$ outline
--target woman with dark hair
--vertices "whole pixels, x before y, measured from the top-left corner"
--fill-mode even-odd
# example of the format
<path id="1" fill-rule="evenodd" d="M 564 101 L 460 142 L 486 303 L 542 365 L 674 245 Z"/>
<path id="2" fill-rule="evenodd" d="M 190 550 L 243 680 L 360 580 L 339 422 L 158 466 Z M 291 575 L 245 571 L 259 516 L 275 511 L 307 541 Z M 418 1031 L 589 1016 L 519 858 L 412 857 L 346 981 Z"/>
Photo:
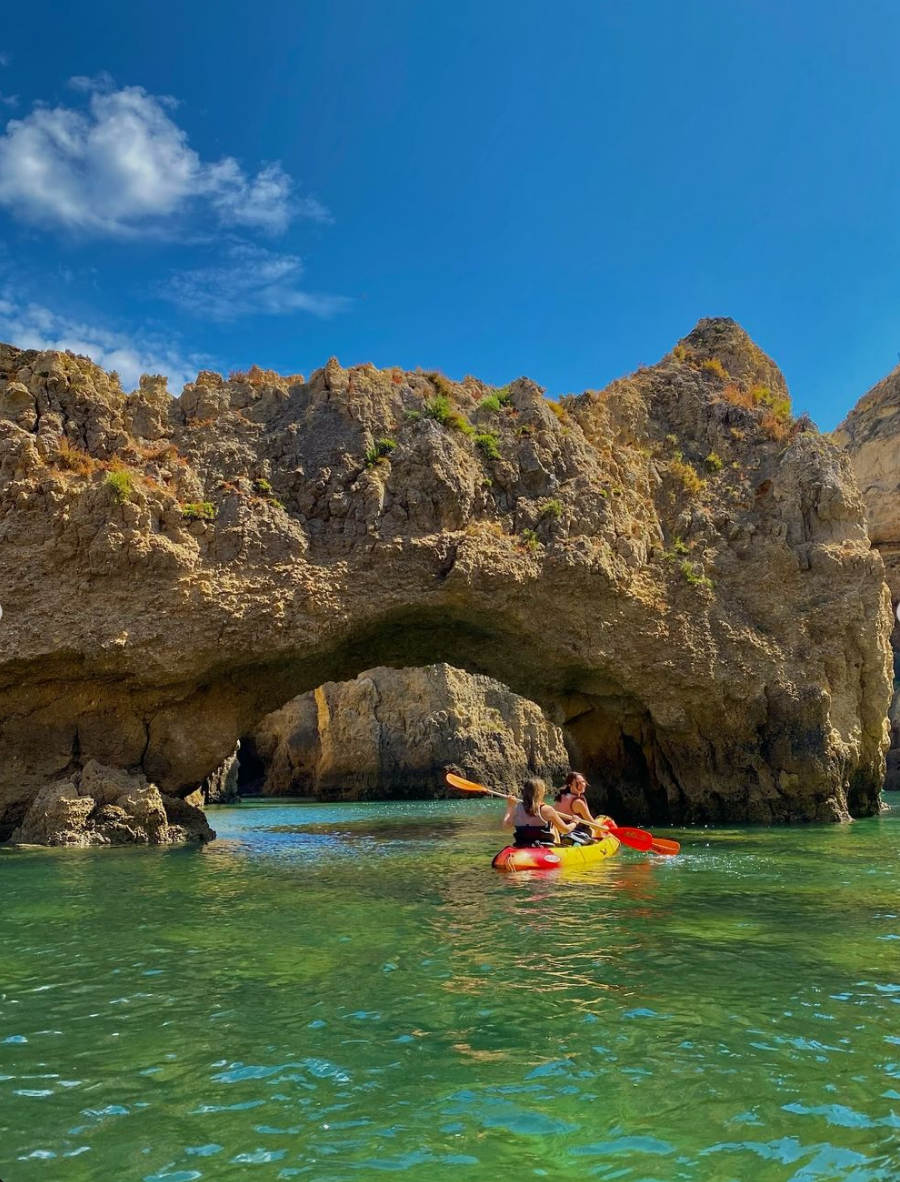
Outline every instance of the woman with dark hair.
<path id="1" fill-rule="evenodd" d="M 570 822 L 552 807 L 544 802 L 547 787 L 542 779 L 530 778 L 523 784 L 521 800 L 513 796 L 508 796 L 508 806 L 503 821 L 503 827 L 514 827 L 514 843 L 515 847 L 528 847 L 558 844 L 558 835 L 571 833 L 577 826 L 577 821 Z"/>
<path id="2" fill-rule="evenodd" d="M 556 794 L 557 811 L 566 818 L 580 818 L 586 821 L 597 821 L 601 824 L 612 819 L 604 816 L 594 818 L 587 804 L 585 796 L 588 785 L 584 775 L 573 771 L 568 774 L 563 788 Z M 588 825 L 578 824 L 572 832 L 570 840 L 581 845 L 604 835 Z"/>

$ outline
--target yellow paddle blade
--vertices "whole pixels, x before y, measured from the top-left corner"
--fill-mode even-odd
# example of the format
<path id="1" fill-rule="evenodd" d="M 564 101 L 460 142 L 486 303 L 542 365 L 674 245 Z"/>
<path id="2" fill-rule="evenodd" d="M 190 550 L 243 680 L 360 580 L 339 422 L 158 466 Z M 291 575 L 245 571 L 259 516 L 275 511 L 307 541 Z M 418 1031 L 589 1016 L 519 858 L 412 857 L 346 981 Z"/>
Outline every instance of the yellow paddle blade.
<path id="1" fill-rule="evenodd" d="M 484 794 L 494 794 L 491 790 L 480 784 L 465 779 L 449 771 L 446 775 L 446 782 L 454 787 L 463 791 L 483 793 Z"/>

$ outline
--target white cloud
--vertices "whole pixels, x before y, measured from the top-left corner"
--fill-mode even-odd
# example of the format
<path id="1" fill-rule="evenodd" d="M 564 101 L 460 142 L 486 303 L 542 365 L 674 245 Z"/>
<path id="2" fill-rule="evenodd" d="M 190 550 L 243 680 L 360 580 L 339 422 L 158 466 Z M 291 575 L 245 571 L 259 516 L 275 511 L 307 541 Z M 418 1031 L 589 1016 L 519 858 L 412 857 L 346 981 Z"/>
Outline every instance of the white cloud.
<path id="1" fill-rule="evenodd" d="M 68 84 L 71 89 L 85 93 L 94 91 L 109 92 L 116 89 L 116 83 L 112 76 L 106 71 L 102 71 L 94 76 L 74 76 L 70 78 Z"/>
<path id="2" fill-rule="evenodd" d="M 37 304 L 20 304 L 8 297 L 0 297 L 0 339 L 24 349 L 53 349 L 86 355 L 103 368 L 118 371 L 124 390 L 137 388 L 141 374 L 165 374 L 169 380 L 169 391 L 177 395 L 188 381 L 192 381 L 200 368 L 209 367 L 210 359 L 202 355 L 184 355 L 168 341 L 157 339 L 150 334 L 129 334 L 108 329 L 88 326 Z"/>
<path id="3" fill-rule="evenodd" d="M 5 67 L 9 65 L 12 59 L 12 55 L 7 52 L 0 52 L 0 66 Z"/>
<path id="4" fill-rule="evenodd" d="M 6 95 L 0 92 L 0 104 L 12 108 L 18 105 L 19 100 L 17 95 Z"/>
<path id="5" fill-rule="evenodd" d="M 187 134 L 170 116 L 176 101 L 135 86 L 117 89 L 109 75 L 96 78 L 74 78 L 71 85 L 87 97 L 87 108 L 36 106 L 29 115 L 9 121 L 0 140 L 0 204 L 23 220 L 71 229 L 120 236 L 170 231 L 191 212 L 212 214 L 221 225 L 250 227 L 272 233 L 282 232 L 295 214 L 327 221 L 327 211 L 312 199 L 294 200 L 292 180 L 278 163 L 267 164 L 254 175 L 246 173 L 232 156 L 206 163 L 189 144 Z"/>
<path id="6" fill-rule="evenodd" d="M 228 252 L 228 262 L 223 265 L 175 273 L 160 291 L 161 295 L 190 314 L 220 320 L 229 320 L 248 315 L 281 315 L 301 311 L 327 318 L 347 308 L 352 301 L 345 297 L 310 293 L 297 287 L 303 270 L 301 259 L 295 255 L 274 252 L 258 247 L 236 244 Z"/>

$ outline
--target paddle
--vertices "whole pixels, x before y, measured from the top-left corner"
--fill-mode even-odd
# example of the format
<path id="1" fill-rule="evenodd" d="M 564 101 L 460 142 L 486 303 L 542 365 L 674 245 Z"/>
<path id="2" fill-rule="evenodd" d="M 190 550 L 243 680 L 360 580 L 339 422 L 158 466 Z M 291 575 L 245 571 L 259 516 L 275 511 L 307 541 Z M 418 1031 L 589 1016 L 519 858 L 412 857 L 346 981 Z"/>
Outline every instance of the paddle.
<path id="1" fill-rule="evenodd" d="M 680 850 L 680 843 L 674 840 L 658 838 L 654 837 L 650 848 L 652 852 L 665 856 L 673 856 L 678 854 Z"/>
<path id="2" fill-rule="evenodd" d="M 639 829 L 627 827 L 621 828 L 612 824 L 587 821 L 577 816 L 575 820 L 592 828 L 610 833 L 624 844 L 643 852 L 651 850 L 655 840 L 649 832 Z M 464 791 L 486 794 L 506 799 L 506 794 L 492 790 L 475 782 L 469 781 L 453 773 L 447 772 L 446 779 L 450 785 Z M 677 845 L 677 843 L 664 842 L 665 845 Z M 663 853 L 670 852 L 665 850 L 659 850 Z"/>

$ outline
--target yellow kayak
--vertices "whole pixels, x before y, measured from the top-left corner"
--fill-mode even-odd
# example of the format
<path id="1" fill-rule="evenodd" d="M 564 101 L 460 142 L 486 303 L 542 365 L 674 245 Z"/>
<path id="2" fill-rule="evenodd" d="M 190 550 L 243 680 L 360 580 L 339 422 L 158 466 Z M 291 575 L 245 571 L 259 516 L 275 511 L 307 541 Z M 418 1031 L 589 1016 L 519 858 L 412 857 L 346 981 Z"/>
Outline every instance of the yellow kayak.
<path id="1" fill-rule="evenodd" d="M 500 851 L 493 859 L 492 866 L 502 871 L 560 869 L 566 867 L 581 867 L 591 865 L 615 854 L 620 846 L 619 840 L 611 835 L 589 845 L 519 847 L 509 846 Z"/>

